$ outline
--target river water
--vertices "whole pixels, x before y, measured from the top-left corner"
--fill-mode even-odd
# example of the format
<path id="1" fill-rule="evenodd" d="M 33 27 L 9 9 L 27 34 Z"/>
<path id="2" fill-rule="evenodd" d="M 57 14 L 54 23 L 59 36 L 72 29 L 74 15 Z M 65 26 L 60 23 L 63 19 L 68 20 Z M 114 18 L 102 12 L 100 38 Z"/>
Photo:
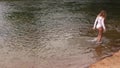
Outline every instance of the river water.
<path id="1" fill-rule="evenodd" d="M 7 1 L 0 1 L 0 67 L 5 68 L 85 68 L 89 66 L 91 64 L 108 56 L 112 55 L 112 54 L 120 49 L 120 22 L 119 24 L 120 18 L 120 2 L 108 1 L 84 0 L 85 1 L 79 0 L 54 0 L 26 1 L 14 1 L 11 0 Z M 103 37 L 103 44 L 100 45 L 87 41 L 93 39 L 97 36 L 97 32 L 92 30 L 93 25 L 95 18 L 100 11 L 102 9 L 106 10 L 107 14 L 107 18 L 105 22 L 107 30 L 104 34 Z"/>

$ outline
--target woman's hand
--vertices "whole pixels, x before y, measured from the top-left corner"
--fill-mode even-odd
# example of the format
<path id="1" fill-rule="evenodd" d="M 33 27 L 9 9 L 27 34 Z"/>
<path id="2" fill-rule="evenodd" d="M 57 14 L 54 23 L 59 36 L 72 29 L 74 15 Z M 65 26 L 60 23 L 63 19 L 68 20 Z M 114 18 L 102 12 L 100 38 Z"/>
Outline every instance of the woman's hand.
<path id="1" fill-rule="evenodd" d="M 95 30 L 94 26 L 92 29 Z"/>
<path id="2" fill-rule="evenodd" d="M 106 32 L 106 29 L 104 29 L 104 32 Z"/>

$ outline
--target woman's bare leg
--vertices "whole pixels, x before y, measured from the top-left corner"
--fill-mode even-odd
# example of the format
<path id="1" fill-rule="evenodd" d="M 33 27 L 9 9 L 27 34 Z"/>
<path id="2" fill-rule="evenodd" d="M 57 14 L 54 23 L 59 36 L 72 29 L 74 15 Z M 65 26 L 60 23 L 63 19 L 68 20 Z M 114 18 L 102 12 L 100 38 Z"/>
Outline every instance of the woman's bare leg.
<path id="1" fill-rule="evenodd" d="M 98 31 L 97 42 L 101 42 L 103 32 L 103 28 L 98 28 Z"/>

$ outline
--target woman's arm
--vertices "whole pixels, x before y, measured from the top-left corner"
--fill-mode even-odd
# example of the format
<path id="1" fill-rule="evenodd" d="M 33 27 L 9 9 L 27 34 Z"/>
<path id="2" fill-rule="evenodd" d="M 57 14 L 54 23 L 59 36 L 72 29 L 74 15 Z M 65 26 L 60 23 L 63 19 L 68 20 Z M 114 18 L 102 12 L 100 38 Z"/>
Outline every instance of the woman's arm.
<path id="1" fill-rule="evenodd" d="M 105 32 L 106 30 L 106 28 L 104 22 L 104 17 L 101 21 L 102 26 L 104 30 Z"/>
<path id="2" fill-rule="evenodd" d="M 96 17 L 93 28 L 94 30 L 96 28 L 97 20 L 98 22 L 98 17 Z"/>

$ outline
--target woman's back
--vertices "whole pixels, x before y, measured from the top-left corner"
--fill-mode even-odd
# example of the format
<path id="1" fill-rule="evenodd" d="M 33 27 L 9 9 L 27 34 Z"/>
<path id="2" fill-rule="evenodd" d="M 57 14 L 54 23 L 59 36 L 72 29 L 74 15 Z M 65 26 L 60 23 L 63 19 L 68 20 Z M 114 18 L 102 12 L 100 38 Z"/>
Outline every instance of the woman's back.
<path id="1" fill-rule="evenodd" d="M 97 23 L 96 28 L 105 27 L 103 26 L 104 22 L 104 18 L 100 16 L 98 16 L 97 19 Z"/>

